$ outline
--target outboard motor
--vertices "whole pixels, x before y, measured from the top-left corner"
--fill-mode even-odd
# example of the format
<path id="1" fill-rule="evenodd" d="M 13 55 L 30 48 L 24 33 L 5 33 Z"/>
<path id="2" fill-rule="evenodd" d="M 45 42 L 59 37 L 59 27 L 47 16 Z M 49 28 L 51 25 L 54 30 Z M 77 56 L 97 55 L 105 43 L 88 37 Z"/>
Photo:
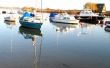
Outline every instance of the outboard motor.
<path id="1" fill-rule="evenodd" d="M 30 12 L 30 16 L 35 17 L 35 14 L 31 13 Z"/>

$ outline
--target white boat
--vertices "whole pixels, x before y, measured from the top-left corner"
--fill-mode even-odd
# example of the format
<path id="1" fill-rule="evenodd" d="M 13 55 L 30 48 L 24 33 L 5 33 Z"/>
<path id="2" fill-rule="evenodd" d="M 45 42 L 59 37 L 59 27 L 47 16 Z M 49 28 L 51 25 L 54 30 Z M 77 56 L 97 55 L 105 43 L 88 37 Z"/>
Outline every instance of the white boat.
<path id="1" fill-rule="evenodd" d="M 15 22 L 16 22 L 16 17 L 12 16 L 6 16 L 8 17 L 4 17 L 4 21 Z"/>
<path id="2" fill-rule="evenodd" d="M 79 15 L 75 16 L 77 18 L 79 18 L 77 19 L 84 21 L 82 20 L 87 21 L 90 20 L 88 21 L 98 20 L 102 20 L 106 17 L 102 16 L 97 15 L 99 14 L 93 13 L 91 9 L 84 9 L 82 10 L 81 10 Z"/>
<path id="3" fill-rule="evenodd" d="M 76 24 L 80 23 L 79 22 L 79 20 L 75 19 L 75 17 L 74 16 L 70 16 L 70 15 L 66 13 L 61 13 L 63 14 L 58 14 L 53 17 L 50 17 L 50 19 L 52 22 L 61 23 Z"/>
<path id="4" fill-rule="evenodd" d="M 17 14 L 6 14 L 4 17 L 4 21 L 13 22 L 18 22 L 19 16 L 21 15 Z"/>

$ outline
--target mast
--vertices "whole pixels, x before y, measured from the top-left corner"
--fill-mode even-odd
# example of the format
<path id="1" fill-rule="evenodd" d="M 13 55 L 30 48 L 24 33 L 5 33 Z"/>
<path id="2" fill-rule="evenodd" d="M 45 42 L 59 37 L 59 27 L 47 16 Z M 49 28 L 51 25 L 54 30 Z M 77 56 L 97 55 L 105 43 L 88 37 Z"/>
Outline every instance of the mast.
<path id="1" fill-rule="evenodd" d="M 41 22 L 43 22 L 43 16 L 42 12 L 43 14 L 42 5 L 42 0 L 41 0 L 41 4 L 40 2 L 41 8 Z"/>

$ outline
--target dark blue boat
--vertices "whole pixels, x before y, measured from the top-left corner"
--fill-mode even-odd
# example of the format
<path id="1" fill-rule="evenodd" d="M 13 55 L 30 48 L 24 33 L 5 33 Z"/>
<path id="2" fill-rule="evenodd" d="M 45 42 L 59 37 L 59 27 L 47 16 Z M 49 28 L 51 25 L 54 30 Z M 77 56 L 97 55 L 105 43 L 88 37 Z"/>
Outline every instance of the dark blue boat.
<path id="1" fill-rule="evenodd" d="M 25 12 L 22 17 L 21 17 L 19 21 L 21 25 L 21 26 L 25 27 L 32 28 L 40 29 L 42 25 L 42 23 L 38 22 L 32 22 L 24 21 L 24 17 L 29 17 L 30 18 L 34 16 L 34 15 L 31 14 L 27 12 Z"/>

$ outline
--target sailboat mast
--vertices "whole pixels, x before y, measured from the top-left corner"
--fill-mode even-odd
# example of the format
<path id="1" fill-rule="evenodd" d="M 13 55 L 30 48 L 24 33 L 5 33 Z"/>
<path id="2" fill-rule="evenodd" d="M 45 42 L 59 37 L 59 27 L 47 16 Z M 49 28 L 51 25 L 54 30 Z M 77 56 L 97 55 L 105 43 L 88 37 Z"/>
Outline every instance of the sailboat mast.
<path id="1" fill-rule="evenodd" d="M 40 2 L 41 8 L 41 13 L 42 23 L 43 21 L 43 16 L 42 12 L 43 14 L 42 4 L 42 0 L 41 0 L 41 4 Z"/>
<path id="2" fill-rule="evenodd" d="M 42 0 L 41 1 L 41 13 L 42 11 Z"/>

